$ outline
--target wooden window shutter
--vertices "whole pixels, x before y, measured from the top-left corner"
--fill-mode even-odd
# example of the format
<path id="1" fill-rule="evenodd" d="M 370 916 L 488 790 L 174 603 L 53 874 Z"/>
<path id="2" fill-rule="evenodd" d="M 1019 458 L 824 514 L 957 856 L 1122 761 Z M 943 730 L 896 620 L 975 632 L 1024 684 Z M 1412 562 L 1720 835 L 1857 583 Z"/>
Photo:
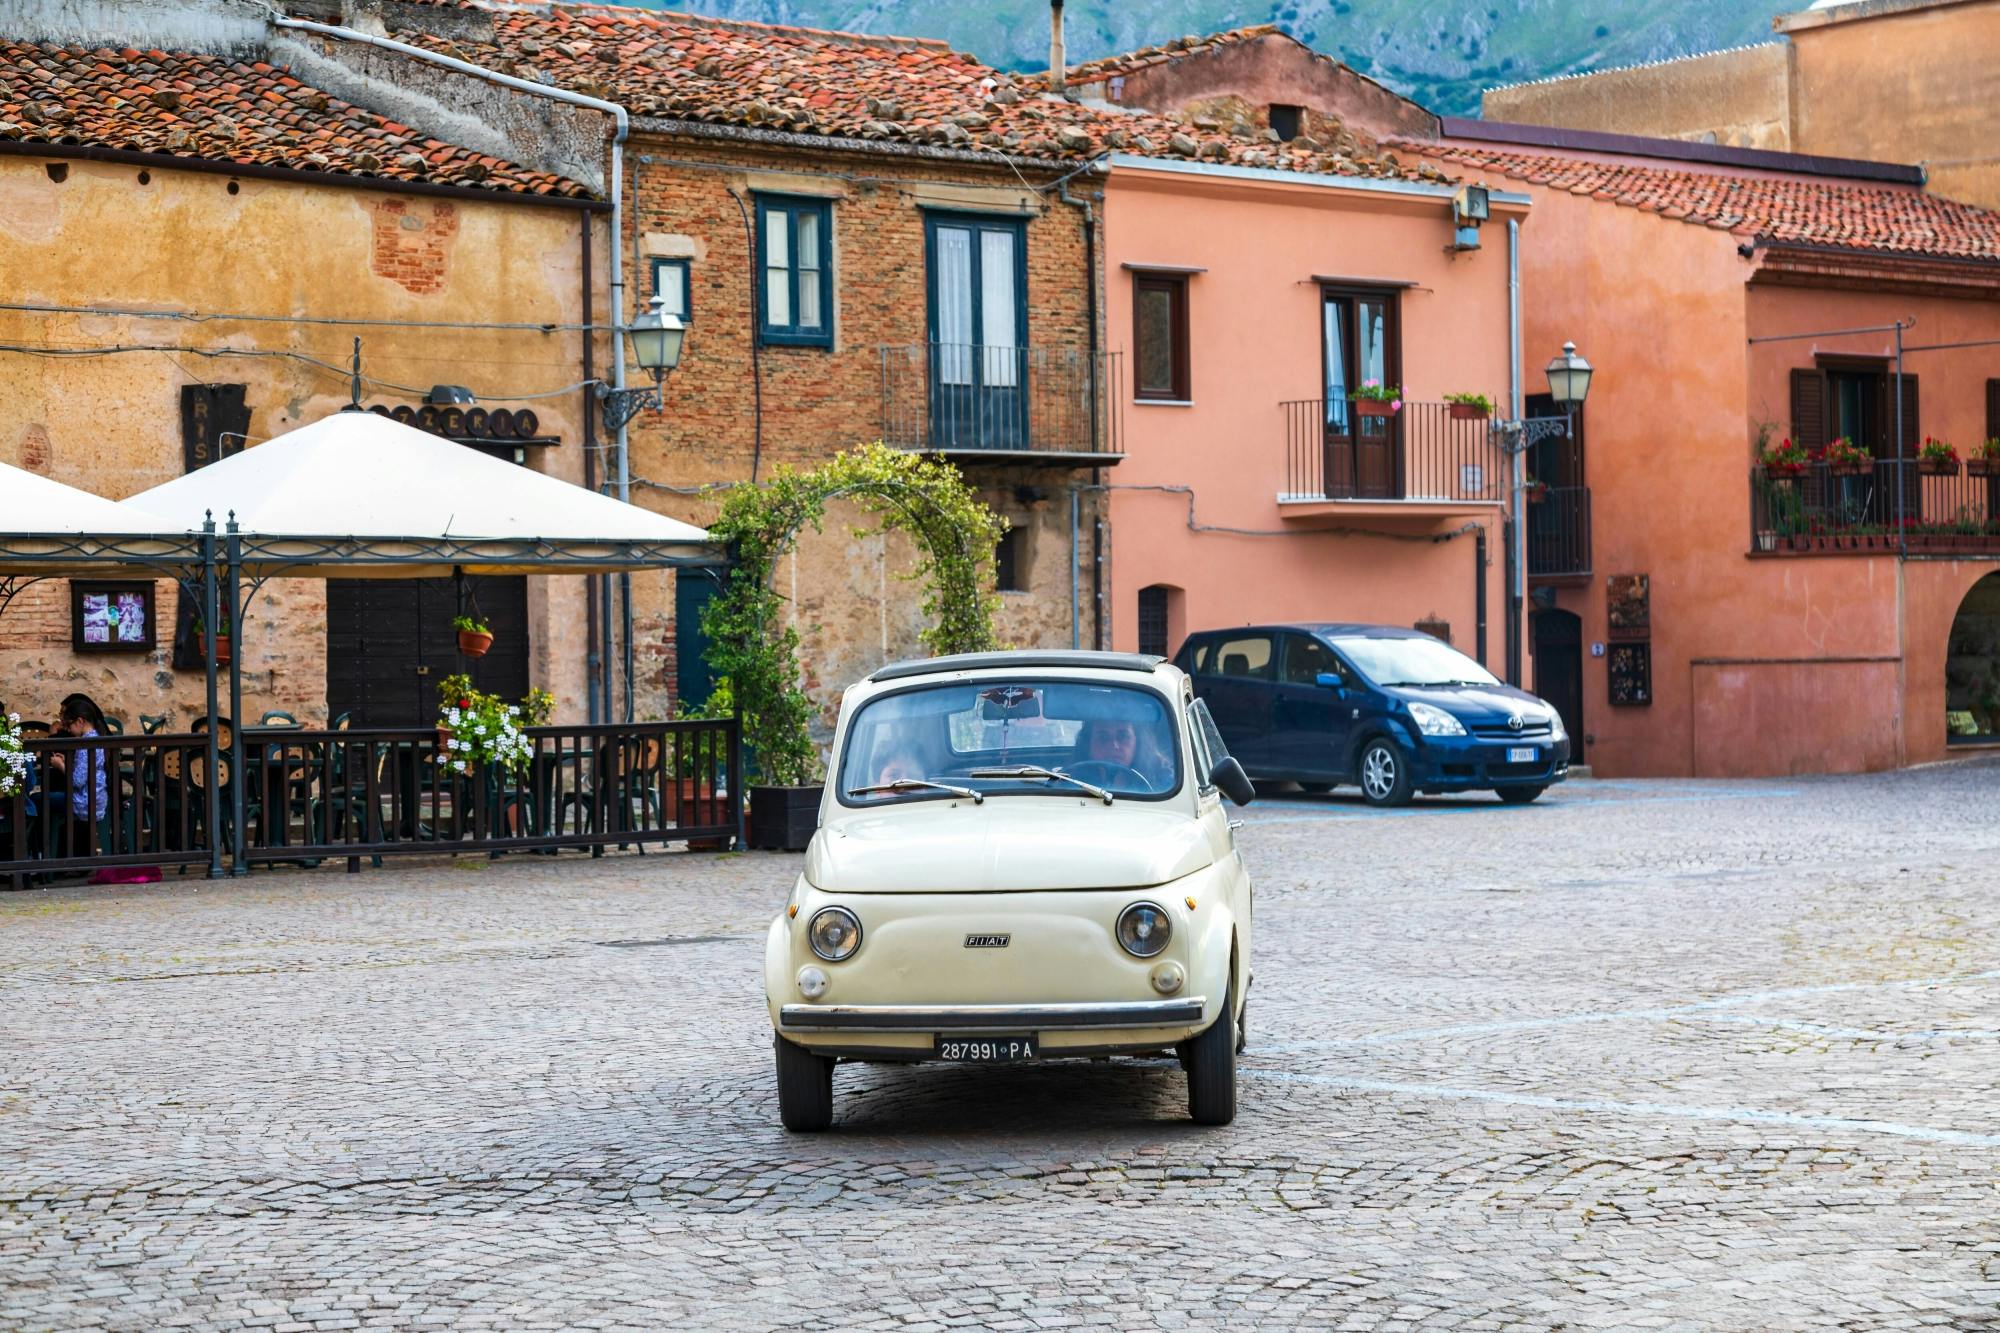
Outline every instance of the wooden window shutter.
<path id="1" fill-rule="evenodd" d="M 2000 438 L 2000 379 L 1987 379 L 1986 384 L 1986 420 L 1985 439 Z"/>
<path id="2" fill-rule="evenodd" d="M 1817 449 L 1828 443 L 1828 425 L 1827 382 L 1825 374 L 1817 368 L 1794 368 L 1791 373 L 1791 439 L 1808 449 Z"/>

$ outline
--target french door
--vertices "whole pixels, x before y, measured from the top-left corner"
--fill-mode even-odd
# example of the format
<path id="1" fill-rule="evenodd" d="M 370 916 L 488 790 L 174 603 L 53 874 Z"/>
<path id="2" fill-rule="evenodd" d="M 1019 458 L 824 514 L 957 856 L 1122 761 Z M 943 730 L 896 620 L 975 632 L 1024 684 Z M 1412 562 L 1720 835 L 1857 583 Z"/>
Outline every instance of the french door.
<path id="1" fill-rule="evenodd" d="M 933 214 L 928 218 L 931 440 L 934 448 L 1027 448 L 1027 355 L 1025 345 L 1025 234 L 1020 220 Z"/>
<path id="2" fill-rule="evenodd" d="M 1324 427 L 1323 462 L 1326 495 L 1343 498 L 1392 498 L 1398 494 L 1397 442 L 1400 424 L 1399 417 L 1362 415 L 1360 403 L 1349 400 L 1364 384 L 1397 385 L 1400 372 L 1395 301 L 1393 294 L 1323 290 L 1321 328 L 1324 377 Z"/>

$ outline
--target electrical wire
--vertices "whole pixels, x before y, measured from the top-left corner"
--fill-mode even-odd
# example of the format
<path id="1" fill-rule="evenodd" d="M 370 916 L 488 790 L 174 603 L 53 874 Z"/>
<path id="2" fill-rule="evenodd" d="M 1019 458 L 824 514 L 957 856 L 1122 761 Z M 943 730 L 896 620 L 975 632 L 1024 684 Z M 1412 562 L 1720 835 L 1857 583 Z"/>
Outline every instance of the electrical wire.
<path id="1" fill-rule="evenodd" d="M 134 353 L 160 354 L 169 356 L 190 355 L 214 358 L 259 357 L 292 360 L 324 370 L 346 381 L 354 377 L 351 368 L 322 360 L 304 353 L 286 350 L 231 348 L 204 348 L 173 344 L 150 344 L 71 348 L 0 343 L 0 351 L 57 359 L 66 359 Z M 563 396 L 604 383 L 594 379 L 580 381 L 555 389 L 526 393 L 474 393 L 480 402 L 523 402 Z M 364 384 L 421 399 L 429 394 L 431 386 L 409 386 L 365 374 L 359 376 Z"/>

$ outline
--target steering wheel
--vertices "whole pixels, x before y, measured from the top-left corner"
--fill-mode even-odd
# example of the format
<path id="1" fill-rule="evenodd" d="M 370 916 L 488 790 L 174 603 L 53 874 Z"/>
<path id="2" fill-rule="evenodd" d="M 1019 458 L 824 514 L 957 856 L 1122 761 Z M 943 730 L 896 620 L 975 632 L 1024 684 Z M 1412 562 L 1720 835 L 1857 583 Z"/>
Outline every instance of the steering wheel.
<path id="1" fill-rule="evenodd" d="M 1064 771 L 1070 775 L 1110 789 L 1135 787 L 1149 794 L 1157 789 L 1147 777 L 1134 767 L 1108 760 L 1087 759 L 1070 765 Z M 1093 778 L 1092 772 L 1102 775 Z"/>

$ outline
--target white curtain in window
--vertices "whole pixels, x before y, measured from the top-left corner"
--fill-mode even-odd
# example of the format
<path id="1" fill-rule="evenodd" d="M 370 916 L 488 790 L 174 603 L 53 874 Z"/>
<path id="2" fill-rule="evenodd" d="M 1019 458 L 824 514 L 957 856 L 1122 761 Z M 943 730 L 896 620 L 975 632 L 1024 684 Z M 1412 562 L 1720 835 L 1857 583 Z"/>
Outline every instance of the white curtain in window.
<path id="1" fill-rule="evenodd" d="M 1011 388 L 1019 384 L 1015 252 L 1016 237 L 1012 231 L 982 230 L 980 236 L 981 315 L 983 354 L 983 383 L 989 387 Z"/>
<path id="2" fill-rule="evenodd" d="M 785 209 L 771 208 L 765 212 L 766 323 L 773 327 L 790 327 L 793 323 L 791 295 L 791 256 L 789 214 Z"/>
<path id="3" fill-rule="evenodd" d="M 1350 387 L 1347 383 L 1345 333 L 1347 302 L 1338 300 L 1323 301 L 1323 363 L 1325 367 L 1325 423 L 1338 433 L 1347 433 L 1350 409 L 1348 399 Z"/>
<path id="4" fill-rule="evenodd" d="M 938 378 L 942 384 L 967 385 L 972 383 L 972 345 L 974 341 L 972 302 L 972 258 L 970 229 L 958 227 L 938 227 L 935 234 L 937 272 L 935 298 Z"/>
<path id="5" fill-rule="evenodd" d="M 798 328 L 817 331 L 823 328 L 823 312 L 821 308 L 821 271 L 822 257 L 821 216 L 817 211 L 802 209 L 795 214 L 797 227 L 798 312 Z"/>

